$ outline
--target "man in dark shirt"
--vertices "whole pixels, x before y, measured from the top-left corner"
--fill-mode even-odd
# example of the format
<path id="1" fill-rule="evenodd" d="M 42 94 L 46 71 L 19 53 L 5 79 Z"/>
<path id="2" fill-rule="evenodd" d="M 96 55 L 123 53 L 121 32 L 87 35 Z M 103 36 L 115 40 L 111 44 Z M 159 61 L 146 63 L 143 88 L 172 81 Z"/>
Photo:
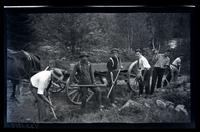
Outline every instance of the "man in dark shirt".
<path id="1" fill-rule="evenodd" d="M 107 73 L 108 87 L 111 87 L 116 77 L 120 67 L 121 68 L 122 68 L 121 61 L 119 57 L 119 50 L 116 48 L 115 48 L 111 50 L 111 56 L 108 61 L 107 63 L 107 67 L 108 71 Z M 113 88 L 110 94 L 110 101 L 112 106 L 115 107 L 116 107 L 114 99 L 115 97 L 115 89 L 116 83 L 115 83 Z"/>
<path id="2" fill-rule="evenodd" d="M 150 94 L 153 94 L 154 92 L 154 90 L 157 83 L 157 88 L 161 88 L 162 84 L 163 75 L 164 75 L 168 67 L 169 67 L 170 61 L 169 54 L 170 56 L 170 51 L 169 49 L 163 54 L 161 54 L 157 52 L 155 53 L 154 58 L 153 60 L 156 61 L 156 62 L 153 69 L 152 78 L 151 90 Z"/>
<path id="3" fill-rule="evenodd" d="M 91 63 L 88 60 L 89 55 L 85 52 L 81 53 L 81 54 L 79 58 L 81 59 L 74 67 L 72 74 L 70 76 L 70 85 L 75 79 L 75 75 L 76 75 L 78 82 L 79 85 L 86 85 L 95 84 L 95 80 L 94 73 Z M 82 99 L 82 105 L 81 107 L 84 111 L 86 108 L 86 102 L 88 90 L 88 87 L 80 87 L 81 97 L 82 95 L 81 101 Z M 97 101 L 98 101 L 97 106 L 99 109 L 102 105 L 101 104 L 101 93 L 99 88 L 97 87 L 91 87 L 90 89 L 94 92 Z"/>

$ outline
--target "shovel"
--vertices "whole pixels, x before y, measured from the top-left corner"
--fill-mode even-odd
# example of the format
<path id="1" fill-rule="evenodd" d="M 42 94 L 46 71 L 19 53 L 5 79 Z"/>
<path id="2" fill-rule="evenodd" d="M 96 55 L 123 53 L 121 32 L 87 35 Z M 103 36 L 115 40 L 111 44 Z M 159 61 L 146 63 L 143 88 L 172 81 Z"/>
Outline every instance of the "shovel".
<path id="1" fill-rule="evenodd" d="M 55 119 L 57 119 L 57 117 L 53 108 L 53 107 L 50 106 L 50 107 Z M 51 105 L 52 105 L 51 99 L 49 95 L 48 98 L 48 99 Z"/>

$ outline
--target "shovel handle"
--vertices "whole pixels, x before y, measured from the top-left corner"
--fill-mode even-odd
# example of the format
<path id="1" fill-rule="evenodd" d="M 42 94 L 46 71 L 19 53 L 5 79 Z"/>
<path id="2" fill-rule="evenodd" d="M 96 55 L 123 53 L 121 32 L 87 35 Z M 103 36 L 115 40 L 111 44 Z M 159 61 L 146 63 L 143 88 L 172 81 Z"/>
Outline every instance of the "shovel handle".
<path id="1" fill-rule="evenodd" d="M 53 107 L 50 106 L 50 107 L 55 119 L 57 119 L 57 117 L 53 108 Z M 51 99 L 49 95 L 48 97 L 49 101 L 52 106 L 52 104 Z"/>
<path id="2" fill-rule="evenodd" d="M 114 82 L 113 82 L 111 87 L 107 95 L 107 98 L 109 98 L 111 92 L 115 84 L 115 81 L 116 82 L 118 77 L 121 70 L 120 68 L 114 81 Z"/>
<path id="3" fill-rule="evenodd" d="M 106 85 L 104 84 L 99 84 L 95 85 L 70 85 L 70 87 L 106 87 Z"/>

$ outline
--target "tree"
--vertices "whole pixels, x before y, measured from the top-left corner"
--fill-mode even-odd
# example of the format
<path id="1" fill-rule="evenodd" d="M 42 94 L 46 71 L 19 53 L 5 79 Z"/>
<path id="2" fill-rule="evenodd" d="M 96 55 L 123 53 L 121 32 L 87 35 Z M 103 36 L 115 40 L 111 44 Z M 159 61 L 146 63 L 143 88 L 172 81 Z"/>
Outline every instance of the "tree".
<path id="1" fill-rule="evenodd" d="M 33 31 L 31 27 L 30 23 L 32 20 L 27 14 L 23 14 L 13 13 L 6 12 L 5 15 L 5 31 L 6 39 L 7 47 L 12 49 L 17 50 L 24 49 L 25 51 L 27 47 L 31 41 L 32 38 L 34 37 L 32 33 Z"/>
<path id="2" fill-rule="evenodd" d="M 190 14 L 180 13 L 153 13 L 149 14 L 150 21 L 152 22 L 151 27 L 153 27 L 154 35 L 154 42 L 161 46 L 162 50 L 164 50 L 169 47 L 165 42 L 169 40 L 171 40 L 175 38 L 182 38 L 186 39 L 190 36 L 189 33 L 190 35 L 189 29 L 190 31 L 189 20 L 190 22 L 189 15 Z"/>
<path id="3" fill-rule="evenodd" d="M 120 35 L 124 41 L 123 44 L 127 46 L 125 47 L 129 49 L 132 48 L 141 48 L 146 47 L 149 39 L 149 35 L 148 30 L 145 24 L 146 20 L 147 14 L 143 13 L 119 13 L 121 14 L 116 14 L 116 16 L 118 27 L 118 31 Z"/>

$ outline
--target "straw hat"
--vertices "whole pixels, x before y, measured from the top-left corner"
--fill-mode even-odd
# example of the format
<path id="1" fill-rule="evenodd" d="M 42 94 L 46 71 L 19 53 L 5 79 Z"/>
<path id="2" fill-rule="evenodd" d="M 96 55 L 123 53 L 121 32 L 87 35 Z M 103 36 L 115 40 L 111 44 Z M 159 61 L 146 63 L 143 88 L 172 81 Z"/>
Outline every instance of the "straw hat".
<path id="1" fill-rule="evenodd" d="M 111 53 L 118 52 L 119 54 L 119 49 L 115 48 L 114 47 L 111 51 Z"/>
<path id="2" fill-rule="evenodd" d="M 137 52 L 141 53 L 141 49 L 136 49 L 135 52 Z"/>
<path id="3" fill-rule="evenodd" d="M 52 72 L 52 76 L 57 79 L 59 80 L 63 80 L 64 76 L 64 75 L 61 69 L 55 68 L 53 68 Z"/>

